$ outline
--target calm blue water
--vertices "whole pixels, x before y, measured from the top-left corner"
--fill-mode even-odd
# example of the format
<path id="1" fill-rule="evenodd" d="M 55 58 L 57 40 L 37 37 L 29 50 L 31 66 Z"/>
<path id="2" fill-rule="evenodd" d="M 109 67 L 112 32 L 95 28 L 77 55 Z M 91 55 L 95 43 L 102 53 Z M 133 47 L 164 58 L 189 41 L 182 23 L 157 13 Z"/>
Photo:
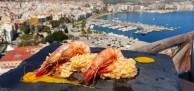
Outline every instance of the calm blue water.
<path id="1" fill-rule="evenodd" d="M 115 14 L 102 17 L 99 19 L 111 20 L 115 18 L 120 18 L 118 19 L 122 21 L 139 22 L 145 24 L 150 24 L 160 26 L 170 27 L 177 28 L 176 30 L 172 31 L 168 31 L 152 32 L 145 35 L 134 34 L 135 30 L 124 32 L 108 28 L 104 28 L 99 26 L 94 26 L 95 31 L 96 30 L 100 30 L 108 32 L 112 32 L 116 34 L 124 35 L 129 37 L 131 36 L 138 39 L 143 41 L 152 42 L 167 38 L 177 35 L 186 33 L 192 31 L 194 31 L 194 11 L 187 11 L 183 12 L 175 12 L 163 14 L 155 13 L 139 13 L 135 12 L 121 13 L 117 13 Z"/>

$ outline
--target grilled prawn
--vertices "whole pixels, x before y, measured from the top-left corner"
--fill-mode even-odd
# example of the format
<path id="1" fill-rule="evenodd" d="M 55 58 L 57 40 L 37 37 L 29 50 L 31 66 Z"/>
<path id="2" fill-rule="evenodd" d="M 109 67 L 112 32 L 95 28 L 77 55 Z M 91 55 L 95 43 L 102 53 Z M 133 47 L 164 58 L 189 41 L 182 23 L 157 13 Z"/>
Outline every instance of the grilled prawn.
<path id="1" fill-rule="evenodd" d="M 69 42 L 62 45 L 58 48 L 48 57 L 46 59 L 36 73 L 36 77 L 38 77 L 52 74 L 58 67 L 59 69 L 59 66 L 67 62 L 74 56 L 84 54 L 90 54 L 90 49 L 88 45 L 81 41 L 72 41 L 74 42 Z"/>
<path id="2" fill-rule="evenodd" d="M 113 62 L 119 60 L 123 60 L 124 58 L 124 57 L 120 50 L 117 49 L 113 47 L 114 48 L 108 48 L 100 52 L 92 61 L 87 68 L 85 72 L 83 72 L 81 76 L 81 80 L 80 81 L 84 83 L 87 83 L 91 81 L 92 79 L 94 83 L 97 74 L 100 73 L 106 73 L 112 71 L 113 68 L 111 68 L 115 66 L 109 66 L 112 65 Z"/>

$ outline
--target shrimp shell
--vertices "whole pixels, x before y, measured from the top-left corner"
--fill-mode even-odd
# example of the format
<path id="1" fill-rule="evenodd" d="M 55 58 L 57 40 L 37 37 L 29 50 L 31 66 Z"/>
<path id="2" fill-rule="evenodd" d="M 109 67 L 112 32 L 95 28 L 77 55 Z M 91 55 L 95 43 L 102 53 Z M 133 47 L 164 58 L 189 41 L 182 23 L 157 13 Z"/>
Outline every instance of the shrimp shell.
<path id="1" fill-rule="evenodd" d="M 49 75 L 53 73 L 58 67 L 59 69 L 59 66 L 69 61 L 71 57 L 72 58 L 74 56 L 84 54 L 90 54 L 90 47 L 85 43 L 81 41 L 71 41 L 73 42 L 69 42 L 62 45 L 58 48 L 48 57 L 46 59 L 41 66 L 41 67 L 36 73 L 36 77 L 39 77 L 45 75 Z"/>

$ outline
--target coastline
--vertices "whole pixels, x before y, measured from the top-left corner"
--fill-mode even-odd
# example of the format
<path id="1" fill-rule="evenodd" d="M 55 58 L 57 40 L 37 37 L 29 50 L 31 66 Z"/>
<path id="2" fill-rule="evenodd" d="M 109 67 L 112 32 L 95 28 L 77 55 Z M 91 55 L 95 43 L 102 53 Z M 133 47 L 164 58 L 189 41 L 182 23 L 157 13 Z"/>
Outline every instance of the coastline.
<path id="1" fill-rule="evenodd" d="M 132 31 L 133 35 L 132 37 L 137 38 L 142 41 L 150 42 L 154 42 L 163 39 L 178 35 L 179 34 L 183 34 L 187 32 L 193 31 L 194 27 L 187 23 L 192 23 L 192 18 L 194 14 L 194 11 L 188 11 L 183 10 L 185 11 L 173 11 L 176 13 L 166 13 L 162 14 L 156 13 L 158 14 L 152 13 L 132 13 L 128 14 L 124 17 L 120 16 L 124 14 L 121 13 L 121 15 L 119 12 L 113 16 L 108 17 L 108 18 L 104 16 L 105 17 L 100 17 L 105 20 L 107 20 L 105 19 L 111 20 L 115 18 L 115 17 L 121 19 L 120 21 L 124 20 L 127 21 L 136 22 L 153 25 L 156 26 L 162 26 L 170 28 L 172 28 L 176 31 L 165 31 L 148 33 L 149 34 L 145 35 L 133 34 L 138 30 L 127 31 L 125 32 L 119 31 L 116 29 L 111 29 L 107 27 L 103 27 L 95 26 L 94 29 L 103 31 L 108 32 L 113 32 L 114 34 L 123 35 L 130 37 L 131 37 L 131 33 Z"/>
<path id="2" fill-rule="evenodd" d="M 167 13 L 176 12 L 176 10 L 147 10 L 145 11 L 139 11 L 141 12 L 154 13 L 158 13 L 163 14 Z"/>
<path id="3" fill-rule="evenodd" d="M 141 12 L 154 13 L 165 14 L 166 13 L 179 12 L 183 12 L 190 11 L 194 11 L 194 10 L 148 10 L 146 11 L 138 11 Z"/>
<path id="4" fill-rule="evenodd" d="M 92 16 L 92 19 L 96 19 L 101 17 L 113 14 L 117 13 L 116 12 L 113 12 L 109 13 L 100 13 L 102 14 Z"/>
<path id="5" fill-rule="evenodd" d="M 105 13 L 100 13 L 102 14 L 92 16 L 92 19 L 97 19 L 102 17 L 105 16 L 118 13 L 125 13 L 132 12 L 136 12 L 145 13 L 143 12 L 152 13 L 157 13 L 162 14 L 175 12 L 179 12 L 190 11 L 194 11 L 194 10 L 142 10 L 140 11 L 121 11 L 117 12 Z"/>

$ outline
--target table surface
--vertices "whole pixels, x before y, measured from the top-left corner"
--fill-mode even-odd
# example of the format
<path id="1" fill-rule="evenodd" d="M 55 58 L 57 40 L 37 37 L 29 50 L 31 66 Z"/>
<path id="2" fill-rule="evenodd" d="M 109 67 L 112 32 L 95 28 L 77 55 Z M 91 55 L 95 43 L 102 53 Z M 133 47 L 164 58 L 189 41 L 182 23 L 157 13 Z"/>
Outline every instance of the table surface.
<path id="1" fill-rule="evenodd" d="M 39 83 L 24 83 L 20 82 L 21 77 L 24 75 L 24 68 L 26 65 L 26 72 L 29 72 L 35 70 L 29 65 L 33 65 L 35 69 L 39 68 L 42 63 L 47 55 L 49 54 L 47 53 L 51 53 L 61 44 L 52 44 L 48 46 L 47 46 L 31 57 L 22 62 L 16 69 L 11 70 L 8 72 L 0 76 L 0 90 L 2 89 L 6 91 L 182 91 L 182 89 L 173 63 L 170 57 L 160 54 L 152 54 L 136 52 L 124 50 L 122 50 L 122 52 L 126 58 L 133 58 L 141 56 L 145 56 L 153 58 L 157 62 L 150 64 L 145 64 L 137 63 L 138 73 L 138 74 L 135 78 L 131 79 L 110 80 L 101 80 L 99 79 L 95 86 L 97 88 L 91 89 L 83 87 L 65 84 L 59 84 Z M 91 48 L 93 54 L 94 53 L 98 53 L 104 49 L 102 48 Z"/>

